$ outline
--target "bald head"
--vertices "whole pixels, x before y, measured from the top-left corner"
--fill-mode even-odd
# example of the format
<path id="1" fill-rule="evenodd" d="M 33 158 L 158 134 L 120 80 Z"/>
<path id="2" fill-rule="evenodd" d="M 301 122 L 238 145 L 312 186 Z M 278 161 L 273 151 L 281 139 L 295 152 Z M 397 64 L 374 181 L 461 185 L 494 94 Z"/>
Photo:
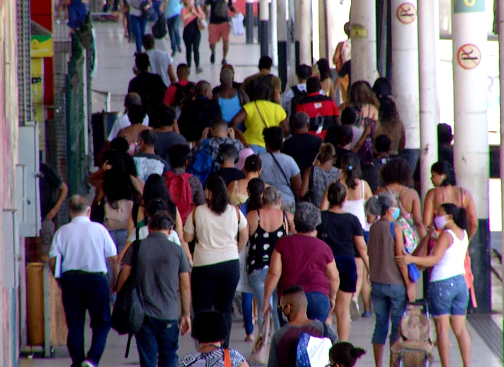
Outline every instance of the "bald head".
<path id="1" fill-rule="evenodd" d="M 222 85 L 228 86 L 232 86 L 234 75 L 233 71 L 231 69 L 227 68 L 223 68 L 221 71 L 220 77 L 220 81 Z"/>
<path id="2" fill-rule="evenodd" d="M 88 200 L 84 197 L 80 195 L 73 195 L 69 200 L 69 209 L 70 215 L 72 218 L 78 216 L 87 216 L 88 214 L 88 210 L 90 209 L 90 205 Z"/>

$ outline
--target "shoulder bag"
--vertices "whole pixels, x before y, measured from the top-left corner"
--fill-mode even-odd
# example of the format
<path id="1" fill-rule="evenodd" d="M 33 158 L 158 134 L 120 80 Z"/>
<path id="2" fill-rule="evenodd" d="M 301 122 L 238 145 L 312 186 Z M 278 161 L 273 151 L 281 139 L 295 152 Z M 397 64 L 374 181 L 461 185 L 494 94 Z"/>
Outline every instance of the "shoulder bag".
<path id="1" fill-rule="evenodd" d="M 270 325 L 271 310 L 268 310 L 264 318 L 263 323 L 256 339 L 250 356 L 248 360 L 251 365 L 267 365 L 268 363 L 271 344 Z"/>

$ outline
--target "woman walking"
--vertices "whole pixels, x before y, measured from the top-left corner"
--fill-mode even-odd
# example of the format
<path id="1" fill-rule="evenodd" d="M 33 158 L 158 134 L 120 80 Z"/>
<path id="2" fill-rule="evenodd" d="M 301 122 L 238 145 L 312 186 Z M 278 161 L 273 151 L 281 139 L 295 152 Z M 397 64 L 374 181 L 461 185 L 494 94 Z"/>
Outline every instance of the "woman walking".
<path id="1" fill-rule="evenodd" d="M 181 12 L 181 16 L 184 24 L 183 38 L 186 48 L 186 60 L 187 64 L 191 69 L 193 50 L 194 52 L 194 59 L 196 67 L 196 73 L 198 74 L 203 71 L 200 66 L 200 61 L 199 48 L 201 40 L 201 32 L 198 24 L 205 19 L 205 15 L 200 7 L 195 5 L 194 0 L 184 0 L 184 6 Z"/>

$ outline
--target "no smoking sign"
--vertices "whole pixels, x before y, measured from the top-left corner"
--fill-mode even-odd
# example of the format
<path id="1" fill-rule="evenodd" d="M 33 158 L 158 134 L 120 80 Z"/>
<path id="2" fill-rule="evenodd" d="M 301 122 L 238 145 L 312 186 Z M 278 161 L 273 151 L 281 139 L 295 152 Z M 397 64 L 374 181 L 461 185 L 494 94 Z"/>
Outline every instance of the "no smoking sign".
<path id="1" fill-rule="evenodd" d="M 402 3 L 397 9 L 397 17 L 400 22 L 404 24 L 410 24 L 414 22 L 417 16 L 417 10 L 415 6 L 413 4 L 409 3 Z"/>
<path id="2" fill-rule="evenodd" d="M 463 68 L 468 70 L 476 68 L 480 64 L 481 60 L 481 51 L 476 45 L 472 44 L 465 44 L 459 48 L 457 54 L 457 58 L 459 65 Z"/>

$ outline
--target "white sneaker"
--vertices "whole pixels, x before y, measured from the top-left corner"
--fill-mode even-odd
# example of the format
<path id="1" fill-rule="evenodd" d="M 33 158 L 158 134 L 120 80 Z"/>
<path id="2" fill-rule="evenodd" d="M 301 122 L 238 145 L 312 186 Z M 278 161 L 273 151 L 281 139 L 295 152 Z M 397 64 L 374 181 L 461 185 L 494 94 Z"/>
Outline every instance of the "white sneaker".
<path id="1" fill-rule="evenodd" d="M 85 360 L 81 363 L 81 367 L 96 367 L 92 362 L 86 359 L 87 360 Z"/>

